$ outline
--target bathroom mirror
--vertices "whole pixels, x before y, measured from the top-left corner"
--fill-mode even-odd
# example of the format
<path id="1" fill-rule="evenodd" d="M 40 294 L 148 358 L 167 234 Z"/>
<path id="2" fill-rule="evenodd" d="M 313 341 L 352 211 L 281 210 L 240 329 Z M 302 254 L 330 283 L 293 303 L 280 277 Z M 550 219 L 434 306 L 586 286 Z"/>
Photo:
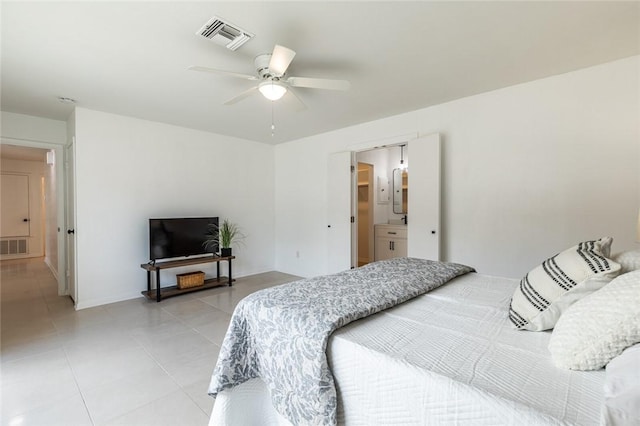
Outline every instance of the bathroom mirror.
<path id="1" fill-rule="evenodd" d="M 400 214 L 408 214 L 407 204 L 408 196 L 408 174 L 407 169 L 402 169 L 398 168 L 393 170 L 393 213 Z"/>

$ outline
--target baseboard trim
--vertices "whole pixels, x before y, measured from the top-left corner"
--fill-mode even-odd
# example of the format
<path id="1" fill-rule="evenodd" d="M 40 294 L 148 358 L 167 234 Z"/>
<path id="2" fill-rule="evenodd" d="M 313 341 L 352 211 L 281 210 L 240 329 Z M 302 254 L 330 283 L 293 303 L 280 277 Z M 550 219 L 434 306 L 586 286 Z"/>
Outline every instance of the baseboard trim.
<path id="1" fill-rule="evenodd" d="M 46 264 L 50 271 L 57 281 L 59 281 L 59 278 L 57 270 L 55 268 L 48 257 L 45 257 L 44 259 L 44 263 Z"/>

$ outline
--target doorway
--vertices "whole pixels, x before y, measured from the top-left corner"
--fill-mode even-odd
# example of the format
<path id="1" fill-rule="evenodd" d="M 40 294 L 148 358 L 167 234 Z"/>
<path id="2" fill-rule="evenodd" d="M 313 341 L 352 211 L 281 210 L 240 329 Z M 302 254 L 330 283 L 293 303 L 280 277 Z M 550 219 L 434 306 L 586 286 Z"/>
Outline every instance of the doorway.
<path id="1" fill-rule="evenodd" d="M 26 148 L 13 145 L 1 144 L 0 149 L 0 157 L 2 165 L 2 172 L 0 176 L 1 187 L 0 226 L 0 259 L 5 260 L 44 257 L 47 238 L 46 214 L 47 206 L 45 202 L 46 198 L 47 180 L 50 171 L 47 167 L 46 160 L 47 150 L 34 148 Z"/>
<path id="2" fill-rule="evenodd" d="M 373 164 L 375 169 L 374 184 L 374 196 L 376 200 L 374 210 L 374 224 L 402 224 L 404 216 L 389 212 L 391 208 L 389 198 L 385 198 L 381 189 L 386 187 L 388 195 L 390 170 L 398 168 L 401 158 L 401 144 L 405 145 L 406 160 L 410 155 L 411 161 L 410 169 L 411 183 L 407 189 L 407 219 L 406 226 L 407 256 L 440 261 L 440 134 L 434 133 L 420 137 L 416 135 L 412 137 L 400 136 L 377 142 L 368 142 L 352 146 L 348 151 L 337 152 L 329 154 L 328 169 L 328 198 L 327 209 L 328 225 L 327 248 L 328 253 L 326 270 L 328 274 L 346 270 L 357 266 L 357 246 L 358 242 L 356 220 L 356 168 L 358 161 Z M 382 169 L 363 156 L 380 150 L 375 148 L 390 148 L 398 157 Z M 383 176 L 381 170 L 387 170 L 387 175 Z M 382 216 L 378 216 L 378 212 L 384 212 Z"/>
<path id="3" fill-rule="evenodd" d="M 358 162 L 357 169 L 358 178 L 357 179 L 357 226 L 358 240 L 357 244 L 358 258 L 358 267 L 363 266 L 373 261 L 374 257 L 374 238 L 373 234 L 374 216 L 374 208 L 373 204 L 374 192 L 374 165 L 362 162 Z"/>
<path id="4" fill-rule="evenodd" d="M 357 175 L 356 183 L 352 190 L 354 197 L 354 213 L 355 219 L 354 230 L 355 234 L 352 240 L 352 249 L 356 255 L 353 265 L 359 267 L 374 261 L 376 257 L 376 226 L 399 222 L 404 215 L 395 214 L 391 198 L 392 193 L 390 183 L 393 170 L 400 162 L 400 150 L 399 145 L 391 144 L 357 152 L 355 156 Z"/>
<path id="5" fill-rule="evenodd" d="M 5 182 L 3 178 L 3 214 L 5 205 L 15 204 L 24 206 L 12 219 L 20 224 L 6 228 L 3 216 L 2 249 L 6 240 L 7 251 L 11 251 L 12 240 L 24 239 L 26 243 L 17 242 L 17 249 L 24 249 L 19 253 L 3 254 L 0 259 L 41 258 L 54 276 L 58 284 L 58 295 L 66 295 L 66 269 L 65 242 L 60 233 L 64 218 L 64 199 L 63 146 L 51 143 L 9 138 L 2 138 L 0 145 L 0 158 L 2 162 L 2 173 L 4 178 L 8 174 L 15 175 L 8 178 L 5 184 L 10 185 L 16 174 L 21 177 L 20 195 L 12 201 L 5 200 L 11 193 L 4 193 Z M 25 211 L 24 202 L 16 203 L 27 191 L 28 205 Z M 6 233 L 13 229 L 22 229 L 15 233 L 19 238 L 15 238 Z M 25 178 L 27 182 L 25 192 L 24 183 Z"/>

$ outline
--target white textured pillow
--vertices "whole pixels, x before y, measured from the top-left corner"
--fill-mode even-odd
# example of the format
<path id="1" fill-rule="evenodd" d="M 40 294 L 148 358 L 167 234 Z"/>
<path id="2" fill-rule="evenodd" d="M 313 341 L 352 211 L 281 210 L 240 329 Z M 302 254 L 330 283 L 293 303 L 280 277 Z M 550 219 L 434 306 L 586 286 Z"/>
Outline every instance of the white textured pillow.
<path id="1" fill-rule="evenodd" d="M 640 250 L 631 250 L 615 254 L 612 258 L 613 260 L 621 265 L 621 269 L 620 274 L 625 273 L 640 269 Z"/>
<path id="2" fill-rule="evenodd" d="M 509 318 L 516 328 L 534 331 L 541 331 L 553 328 L 563 312 L 576 301 L 598 290 L 619 274 L 620 265 L 608 259 L 612 238 L 606 237 L 599 240 L 583 242 L 548 259 L 528 273 L 521 281 L 512 298 L 509 313 Z"/>
<path id="3" fill-rule="evenodd" d="M 566 311 L 558 321 L 550 339 L 549 347 L 555 366 L 576 370 L 593 370 L 601 368 L 626 348 L 640 341 L 640 270 L 621 275 L 600 290 L 577 302 Z"/>

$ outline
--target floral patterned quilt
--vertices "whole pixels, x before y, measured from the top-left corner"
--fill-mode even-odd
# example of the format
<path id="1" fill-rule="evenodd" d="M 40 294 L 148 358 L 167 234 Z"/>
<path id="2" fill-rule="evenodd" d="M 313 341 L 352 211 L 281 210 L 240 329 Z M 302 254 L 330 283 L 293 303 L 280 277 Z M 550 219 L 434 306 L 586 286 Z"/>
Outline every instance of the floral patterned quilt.
<path id="1" fill-rule="evenodd" d="M 438 262 L 414 258 L 397 258 L 369 264 L 363 267 L 331 275 L 310 278 L 262 290 L 245 297 L 235 309 L 210 383 L 209 394 L 215 397 L 220 391 L 239 385 L 253 378 L 261 378 L 268 386 L 274 408 L 295 425 L 335 425 L 337 409 L 336 390 L 325 352 L 328 339 L 333 331 L 351 322 L 394 306 L 438 287 L 458 276 L 473 271 L 471 267 L 459 264 Z"/>

